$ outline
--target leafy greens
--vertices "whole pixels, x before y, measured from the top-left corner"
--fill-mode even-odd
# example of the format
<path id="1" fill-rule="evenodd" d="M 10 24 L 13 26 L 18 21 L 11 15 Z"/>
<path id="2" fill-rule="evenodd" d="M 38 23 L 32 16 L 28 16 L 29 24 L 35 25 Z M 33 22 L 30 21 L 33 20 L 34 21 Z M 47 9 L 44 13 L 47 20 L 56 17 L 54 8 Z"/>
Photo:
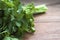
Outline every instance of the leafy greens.
<path id="1" fill-rule="evenodd" d="M 19 38 L 23 37 L 25 35 L 23 34 L 27 32 L 31 33 L 35 32 L 34 23 L 34 17 L 33 16 L 34 12 L 46 12 L 47 9 L 45 5 L 40 7 L 39 5 L 39 7 L 35 7 L 33 3 L 29 4 L 25 6 L 21 4 L 20 0 L 0 0 L 0 39 L 3 40 L 21 40 Z"/>

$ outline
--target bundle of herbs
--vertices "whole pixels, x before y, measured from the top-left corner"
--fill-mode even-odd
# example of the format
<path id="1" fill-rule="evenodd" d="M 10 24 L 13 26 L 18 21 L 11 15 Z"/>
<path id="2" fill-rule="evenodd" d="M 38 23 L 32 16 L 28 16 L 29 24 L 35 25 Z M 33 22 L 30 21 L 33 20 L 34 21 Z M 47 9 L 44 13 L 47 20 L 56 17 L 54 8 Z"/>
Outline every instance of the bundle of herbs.
<path id="1" fill-rule="evenodd" d="M 0 40 L 20 40 L 21 37 L 23 37 L 23 35 L 27 32 L 31 33 L 35 32 L 34 23 L 34 19 L 33 14 L 36 12 L 46 12 L 47 8 L 45 5 L 42 5 L 38 7 L 38 6 L 35 7 L 33 3 L 31 3 L 27 5 L 25 5 L 25 6 L 21 4 L 20 0 L 0 0 Z"/>

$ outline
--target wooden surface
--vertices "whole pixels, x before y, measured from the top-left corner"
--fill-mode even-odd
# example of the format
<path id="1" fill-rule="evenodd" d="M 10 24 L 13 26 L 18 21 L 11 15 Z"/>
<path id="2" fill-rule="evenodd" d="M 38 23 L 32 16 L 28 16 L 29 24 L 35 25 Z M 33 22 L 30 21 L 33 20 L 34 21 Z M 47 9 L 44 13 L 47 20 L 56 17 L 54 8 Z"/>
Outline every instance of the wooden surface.
<path id="1" fill-rule="evenodd" d="M 56 4 L 52 5 L 48 5 L 48 9 L 46 13 L 41 15 L 39 14 L 40 15 L 35 15 L 34 17 L 35 21 L 33 22 L 35 22 L 35 26 L 36 32 L 33 34 L 26 34 L 24 38 L 24 40 L 60 40 L 60 4 Z"/>

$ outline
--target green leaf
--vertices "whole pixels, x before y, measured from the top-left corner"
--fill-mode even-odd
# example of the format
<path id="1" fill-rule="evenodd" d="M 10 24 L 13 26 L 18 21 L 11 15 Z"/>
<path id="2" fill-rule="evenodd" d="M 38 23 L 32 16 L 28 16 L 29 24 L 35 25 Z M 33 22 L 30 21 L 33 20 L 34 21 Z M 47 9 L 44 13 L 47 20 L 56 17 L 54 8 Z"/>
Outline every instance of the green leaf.
<path id="1" fill-rule="evenodd" d="M 31 4 L 29 4 L 23 7 L 23 9 L 26 13 L 27 14 L 33 14 L 35 12 L 35 8 L 32 2 Z"/>
<path id="2" fill-rule="evenodd" d="M 20 39 L 14 38 L 11 39 L 14 40 L 18 40 Z"/>
<path id="3" fill-rule="evenodd" d="M 1 0 L 6 4 L 7 4 L 8 7 L 14 7 L 13 1 L 9 0 Z"/>
<path id="4" fill-rule="evenodd" d="M 33 27 L 31 27 L 31 32 L 35 32 L 35 28 Z"/>
<path id="5" fill-rule="evenodd" d="M 22 9 L 22 4 L 20 4 L 19 3 L 18 8 L 16 11 L 15 15 L 16 19 L 21 20 L 23 18 L 24 14 L 23 7 Z"/>
<path id="6" fill-rule="evenodd" d="M 17 38 L 15 38 L 7 36 L 2 40 L 20 40 Z"/>
<path id="7" fill-rule="evenodd" d="M 47 9 L 46 5 L 37 5 L 39 6 L 35 6 L 35 12 L 33 13 L 41 13 L 46 12 L 48 8 Z"/>
<path id="8" fill-rule="evenodd" d="M 22 5 L 23 4 L 19 4 L 18 7 L 17 13 L 19 14 L 22 13 L 23 10 Z"/>
<path id="9" fill-rule="evenodd" d="M 2 40 L 12 40 L 12 38 L 7 36 Z"/>
<path id="10" fill-rule="evenodd" d="M 13 0 L 14 3 L 16 7 L 20 4 L 20 0 Z"/>
<path id="11" fill-rule="evenodd" d="M 15 19 L 13 15 L 11 15 L 11 21 L 13 21 Z"/>
<path id="12" fill-rule="evenodd" d="M 8 32 L 6 29 L 5 31 L 1 32 L 0 35 Z"/>
<path id="13" fill-rule="evenodd" d="M 17 22 L 16 21 L 16 26 L 20 27 L 21 25 L 21 23 Z"/>

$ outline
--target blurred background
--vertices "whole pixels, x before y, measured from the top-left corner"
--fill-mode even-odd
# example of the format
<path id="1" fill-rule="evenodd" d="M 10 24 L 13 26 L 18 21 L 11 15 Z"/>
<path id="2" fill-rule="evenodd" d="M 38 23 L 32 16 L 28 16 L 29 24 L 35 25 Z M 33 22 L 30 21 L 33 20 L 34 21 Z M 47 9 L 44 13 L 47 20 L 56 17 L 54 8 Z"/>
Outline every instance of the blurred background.
<path id="1" fill-rule="evenodd" d="M 56 4 L 60 4 L 60 0 L 21 0 L 21 2 L 25 4 L 28 3 L 34 2 L 35 5 L 46 4 L 47 5 Z"/>

